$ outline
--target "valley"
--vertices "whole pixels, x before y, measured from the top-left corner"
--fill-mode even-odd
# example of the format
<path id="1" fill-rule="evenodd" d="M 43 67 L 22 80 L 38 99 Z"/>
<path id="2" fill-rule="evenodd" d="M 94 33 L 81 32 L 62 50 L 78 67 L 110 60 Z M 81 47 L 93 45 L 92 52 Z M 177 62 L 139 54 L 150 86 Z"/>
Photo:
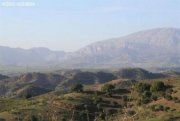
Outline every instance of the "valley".
<path id="1" fill-rule="evenodd" d="M 180 0 L 53 0 L 0 0 L 0 121 L 180 121 L 180 13 Z"/>

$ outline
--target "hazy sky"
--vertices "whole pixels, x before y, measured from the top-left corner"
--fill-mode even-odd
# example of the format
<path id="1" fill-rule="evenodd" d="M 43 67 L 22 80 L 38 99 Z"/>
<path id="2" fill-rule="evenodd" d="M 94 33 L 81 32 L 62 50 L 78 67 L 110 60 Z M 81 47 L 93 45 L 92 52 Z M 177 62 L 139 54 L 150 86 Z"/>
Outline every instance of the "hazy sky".
<path id="1" fill-rule="evenodd" d="M 0 45 L 3 45 L 13 47 L 20 47 L 25 48 L 36 47 L 40 46 L 43 47 L 47 47 L 53 50 L 58 50 L 73 51 L 93 42 L 105 39 L 122 36 L 136 31 L 153 28 L 168 27 L 173 27 L 180 28 L 180 0 L 5 0 L 0 0 Z M 11 1 L 11 4 L 7 3 L 7 1 Z"/>

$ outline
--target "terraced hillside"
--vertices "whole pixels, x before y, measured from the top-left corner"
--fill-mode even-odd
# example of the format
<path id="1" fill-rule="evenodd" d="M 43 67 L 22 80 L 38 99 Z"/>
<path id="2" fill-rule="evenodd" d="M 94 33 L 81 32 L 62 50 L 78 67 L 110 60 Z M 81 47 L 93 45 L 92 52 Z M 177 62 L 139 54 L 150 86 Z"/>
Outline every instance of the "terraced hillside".
<path id="1" fill-rule="evenodd" d="M 50 74 L 36 73 L 24 74 L 17 77 L 1 80 L 1 87 L 4 83 L 6 88 L 0 88 L 6 92 L 1 94 L 0 103 L 0 120 L 5 121 L 75 121 L 100 121 L 104 120 L 109 121 L 145 121 L 143 120 L 152 121 L 179 121 L 180 117 L 180 75 L 174 72 L 163 74 L 167 76 L 155 78 L 145 78 L 144 76 L 139 80 L 130 78 L 120 78 L 116 72 L 109 73 L 105 72 L 84 72 L 78 71 L 76 72 L 72 71 L 67 73 L 62 73 Z M 57 89 L 60 83 L 67 83 L 67 80 L 76 80 L 77 82 L 66 86 L 69 88 L 63 90 Z"/>

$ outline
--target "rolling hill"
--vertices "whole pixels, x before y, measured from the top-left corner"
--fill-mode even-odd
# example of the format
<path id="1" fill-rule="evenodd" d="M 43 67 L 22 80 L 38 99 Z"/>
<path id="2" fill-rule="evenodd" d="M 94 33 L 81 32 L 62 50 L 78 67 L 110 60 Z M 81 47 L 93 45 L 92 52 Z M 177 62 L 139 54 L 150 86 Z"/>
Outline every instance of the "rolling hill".
<path id="1" fill-rule="evenodd" d="M 144 79 L 151 79 L 164 78 L 168 76 L 166 74 L 158 73 L 152 73 L 140 68 L 125 68 L 123 69 L 122 69 L 118 71 L 115 72 L 115 74 L 118 78 L 127 79 L 143 80 Z"/>
<path id="2" fill-rule="evenodd" d="M 1 80 L 0 83 L 4 82 L 5 86 L 10 88 L 4 88 L 6 92 L 11 92 L 11 96 L 5 95 L 5 97 L 1 94 L 0 103 L 0 120 L 5 121 L 13 121 L 24 120 L 22 121 L 41 120 L 48 121 L 56 119 L 62 121 L 69 120 L 73 119 L 73 121 L 93 121 L 95 120 L 100 121 L 104 120 L 111 121 L 119 120 L 120 121 L 124 121 L 124 119 L 128 119 L 136 121 L 142 121 L 146 120 L 151 121 L 179 121 L 180 117 L 180 97 L 179 93 L 180 85 L 180 78 L 178 73 L 172 73 L 172 75 L 168 72 L 168 76 L 170 74 L 170 78 L 160 78 L 149 81 L 149 79 L 142 81 L 137 80 L 137 81 L 125 79 L 117 79 L 110 81 L 102 81 L 102 83 L 98 85 L 91 84 L 94 79 L 99 77 L 97 75 L 102 75 L 107 74 L 109 79 L 112 76 L 109 74 L 100 72 L 100 74 L 96 72 L 80 72 L 79 69 L 76 73 L 75 71 L 61 72 L 64 76 L 69 76 L 65 78 L 77 79 L 76 81 L 80 80 L 86 84 L 87 84 L 87 80 L 89 81 L 92 80 L 88 85 L 83 85 L 83 92 L 71 91 L 55 91 L 47 89 L 45 86 L 43 88 L 41 85 L 37 86 L 32 79 L 39 80 L 44 80 L 45 83 L 50 83 L 54 82 L 53 77 L 57 77 L 57 74 L 53 74 L 33 73 L 25 74 L 18 77 L 14 77 L 15 80 L 10 79 Z M 119 71 L 124 74 L 135 73 L 133 74 L 140 73 L 140 76 L 145 75 L 147 79 L 149 76 L 154 74 L 141 69 L 124 69 Z M 108 87 L 106 86 L 113 83 L 114 87 L 110 91 L 102 90 L 103 87 Z M 15 85 L 16 89 L 12 90 L 11 91 L 10 86 L 12 89 Z M 152 90 L 155 85 L 157 90 Z M 133 76 L 134 77 L 138 77 L 138 74 Z M 127 77 L 131 78 L 131 74 Z M 88 77 L 93 77 L 89 80 Z M 2 86 L 0 91 L 2 93 Z M 59 82 L 63 82 L 60 79 Z M 140 78 L 145 78 L 144 76 Z M 42 83 L 42 81 L 38 81 Z"/>
<path id="3" fill-rule="evenodd" d="M 61 72 L 47 73 L 38 73 L 36 72 L 23 74 L 18 76 L 6 78 L 1 80 L 0 83 L 0 96 L 17 97 L 22 97 L 29 93 L 33 96 L 39 95 L 52 91 L 65 91 L 70 90 L 73 85 L 80 83 L 78 84 L 88 85 L 101 84 L 109 82 L 113 80 L 124 79 L 133 80 L 154 79 L 163 78 L 167 77 L 173 74 L 168 74 L 152 73 L 140 68 L 131 68 L 127 69 L 124 69 L 116 71 L 106 72 L 100 71 L 94 72 L 75 70 L 70 71 L 68 70 L 64 70 L 64 72 L 60 71 Z M 174 75 L 178 75 L 175 72 Z"/>

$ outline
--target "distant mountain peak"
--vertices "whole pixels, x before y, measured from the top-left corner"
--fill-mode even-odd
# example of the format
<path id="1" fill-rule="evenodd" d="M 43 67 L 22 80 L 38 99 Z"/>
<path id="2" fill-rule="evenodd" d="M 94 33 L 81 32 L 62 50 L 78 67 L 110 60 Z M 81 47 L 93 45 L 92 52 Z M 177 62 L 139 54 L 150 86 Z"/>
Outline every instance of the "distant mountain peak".
<path id="1" fill-rule="evenodd" d="M 84 63 L 98 66 L 100 65 L 114 67 L 122 67 L 132 66 L 139 67 L 146 66 L 150 67 L 155 66 L 180 66 L 180 29 L 176 28 L 160 28 L 156 29 L 152 29 L 143 31 L 141 31 L 124 36 L 119 38 L 111 39 L 103 41 L 100 41 L 87 46 L 81 49 L 76 52 L 76 59 L 72 59 L 75 61 L 77 58 L 77 63 Z"/>
<path id="2" fill-rule="evenodd" d="M 180 66 L 180 28 L 158 28 L 156 29 L 152 29 L 133 33 L 126 36 L 121 37 L 117 38 L 113 38 L 108 40 L 96 42 L 78 50 L 74 52 L 68 53 L 61 51 L 52 51 L 47 48 L 38 47 L 30 49 L 21 49 L 5 47 L 0 46 L 0 64 L 4 65 L 12 65 L 10 64 L 19 65 L 49 65 L 47 64 L 54 65 L 58 68 L 58 67 L 69 68 L 79 68 L 86 67 L 84 68 L 101 67 L 149 67 L 176 67 Z"/>

